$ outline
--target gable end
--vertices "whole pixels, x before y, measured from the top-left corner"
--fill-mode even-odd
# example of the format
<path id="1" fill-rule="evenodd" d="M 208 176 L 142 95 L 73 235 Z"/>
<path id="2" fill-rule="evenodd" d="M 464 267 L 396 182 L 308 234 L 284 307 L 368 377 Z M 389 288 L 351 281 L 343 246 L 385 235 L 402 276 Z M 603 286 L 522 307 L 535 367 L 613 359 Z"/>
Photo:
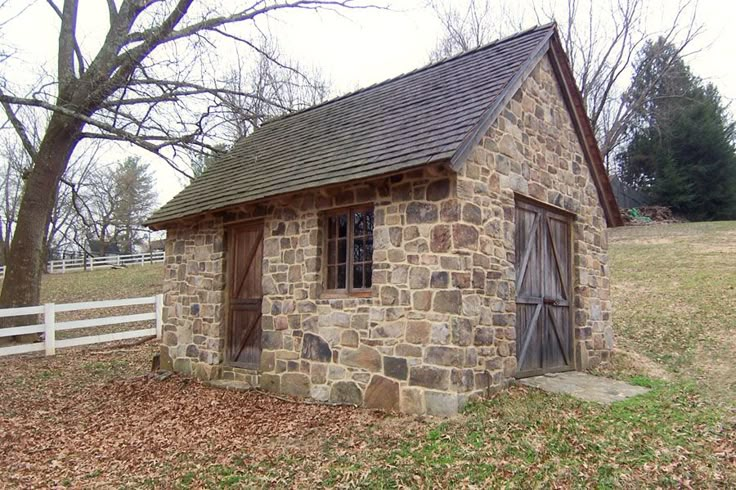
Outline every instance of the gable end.
<path id="1" fill-rule="evenodd" d="M 585 110 L 582 97 L 575 82 L 573 74 L 555 29 L 546 42 L 541 43 L 539 51 L 529 58 L 515 76 L 504 89 L 502 94 L 482 116 L 475 128 L 469 133 L 450 161 L 451 168 L 456 171 L 460 170 L 475 147 L 497 119 L 501 112 L 531 74 L 545 55 L 549 53 L 549 59 L 558 82 L 566 106 L 585 156 L 589 168 L 609 227 L 623 226 L 623 221 L 603 161 L 590 121 Z"/>

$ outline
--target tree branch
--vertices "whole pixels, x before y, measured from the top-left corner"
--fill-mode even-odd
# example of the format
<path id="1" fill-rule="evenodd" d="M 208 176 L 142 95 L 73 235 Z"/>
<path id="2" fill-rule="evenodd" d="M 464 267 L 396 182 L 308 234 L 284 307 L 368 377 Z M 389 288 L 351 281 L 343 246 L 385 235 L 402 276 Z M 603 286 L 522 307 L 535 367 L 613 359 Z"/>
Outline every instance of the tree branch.
<path id="1" fill-rule="evenodd" d="M 51 0 L 46 1 L 60 14 L 61 20 L 61 25 L 59 37 L 58 56 L 58 74 L 60 94 L 69 82 L 75 78 L 74 69 L 74 54 L 76 42 L 75 36 L 78 6 L 78 0 L 64 0 L 63 10 L 60 13 Z"/>
<path id="2" fill-rule="evenodd" d="M 76 35 L 73 31 L 72 34 L 71 40 L 73 43 L 74 50 L 77 60 L 78 67 L 78 71 L 80 78 L 84 73 L 85 69 L 85 65 L 83 55 L 76 38 Z M 62 21 L 64 20 L 64 15 L 60 9 L 56 5 L 52 0 L 46 0 L 47 3 Z M 113 2 L 114 7 L 114 0 L 110 0 L 108 1 Z"/>
<path id="3" fill-rule="evenodd" d="M 37 151 L 35 147 L 32 143 L 28 135 L 26 128 L 17 116 L 10 103 L 4 99 L 5 95 L 1 88 L 0 91 L 0 102 L 10 123 L 13 127 L 19 138 L 25 150 L 32 160 L 36 158 Z"/>

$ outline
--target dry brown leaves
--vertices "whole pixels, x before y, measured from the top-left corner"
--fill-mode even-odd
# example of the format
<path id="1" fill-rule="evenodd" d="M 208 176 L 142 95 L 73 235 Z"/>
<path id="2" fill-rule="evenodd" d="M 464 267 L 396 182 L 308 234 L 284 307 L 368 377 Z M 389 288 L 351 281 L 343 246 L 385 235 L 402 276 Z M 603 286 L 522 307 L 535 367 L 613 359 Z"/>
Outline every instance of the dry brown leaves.
<path id="1" fill-rule="evenodd" d="M 123 483 L 141 483 L 147 479 L 167 485 L 184 473 L 216 464 L 229 464 L 236 456 L 250 464 L 283 456 L 315 451 L 330 437 L 339 437 L 348 445 L 357 432 L 368 430 L 385 416 L 373 412 L 349 408 L 288 402 L 262 393 L 218 390 L 193 380 L 174 376 L 164 381 L 157 381 L 146 376 L 124 377 L 134 373 L 145 373 L 152 347 L 145 345 L 108 356 L 80 350 L 67 352 L 52 358 L 27 358 L 2 361 L 0 379 L 3 396 L 0 400 L 0 472 L 5 487 L 52 487 L 62 485 L 76 487 L 117 486 Z M 121 366 L 121 357 L 127 359 L 127 372 L 105 372 L 100 366 Z"/>

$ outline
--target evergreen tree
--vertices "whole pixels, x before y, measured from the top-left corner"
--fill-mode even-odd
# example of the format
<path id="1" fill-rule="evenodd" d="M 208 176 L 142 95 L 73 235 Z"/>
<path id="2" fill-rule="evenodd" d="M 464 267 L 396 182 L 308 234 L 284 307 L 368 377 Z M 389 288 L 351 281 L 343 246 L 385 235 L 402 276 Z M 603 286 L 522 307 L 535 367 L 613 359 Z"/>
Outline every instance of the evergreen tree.
<path id="1" fill-rule="evenodd" d="M 123 253 L 132 253 L 138 240 L 139 230 L 143 222 L 151 212 L 156 203 L 157 197 L 155 190 L 155 178 L 148 164 L 140 161 L 139 157 L 128 157 L 117 165 L 113 172 L 113 180 L 117 197 L 113 216 L 116 227 L 121 231 L 120 242 L 120 248 Z"/>
<path id="2" fill-rule="evenodd" d="M 709 84 L 673 121 L 669 141 L 673 161 L 677 168 L 678 177 L 684 181 L 674 193 L 656 192 L 659 202 L 669 202 L 672 207 L 692 220 L 712 220 L 736 218 L 736 155 L 733 144 L 733 124 L 728 122 L 717 88 Z M 677 199 L 683 202 L 673 201 Z"/>
<path id="3" fill-rule="evenodd" d="M 621 180 L 629 185 L 648 192 L 656 203 L 669 206 L 676 212 L 694 220 L 730 219 L 736 217 L 736 154 L 733 143 L 734 129 L 717 89 L 711 84 L 705 84 L 692 74 L 681 58 L 665 66 L 661 59 L 671 57 L 674 48 L 661 41 L 644 46 L 638 62 L 629 97 L 637 97 L 637 92 L 654 80 L 658 80 L 651 97 L 635 115 L 629 129 L 629 144 L 617 158 Z M 656 76 L 659 70 L 668 70 Z"/>

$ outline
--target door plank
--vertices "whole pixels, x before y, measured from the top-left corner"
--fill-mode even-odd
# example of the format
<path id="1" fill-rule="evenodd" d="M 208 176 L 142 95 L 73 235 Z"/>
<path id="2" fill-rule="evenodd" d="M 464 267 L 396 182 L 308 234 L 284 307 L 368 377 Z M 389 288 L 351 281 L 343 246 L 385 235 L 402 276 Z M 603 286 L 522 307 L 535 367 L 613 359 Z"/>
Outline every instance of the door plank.
<path id="1" fill-rule="evenodd" d="M 539 304 L 535 309 L 531 319 L 528 323 L 524 340 L 520 351 L 518 355 L 518 360 L 526 360 L 526 354 L 532 339 L 536 335 L 535 328 L 543 305 Z"/>
<path id="2" fill-rule="evenodd" d="M 552 228 L 550 225 L 550 219 L 548 216 L 546 220 L 547 226 L 547 230 L 549 238 L 549 242 L 551 246 L 552 256 L 554 260 L 555 268 L 560 280 L 560 284 L 562 287 L 562 292 L 564 299 L 568 299 L 566 280 L 567 273 L 562 271 L 563 269 L 560 264 L 560 260 L 559 255 L 557 251 L 557 240 L 552 232 Z"/>
<path id="3" fill-rule="evenodd" d="M 239 357 L 248 342 L 256 331 L 255 327 L 257 322 L 260 321 L 262 314 L 260 313 L 253 317 L 253 318 L 248 326 L 244 329 L 245 335 L 244 333 L 243 339 L 234 357 L 237 358 Z"/>
<path id="4" fill-rule="evenodd" d="M 261 345 L 262 289 L 263 225 L 246 225 L 229 229 L 230 243 L 227 263 L 230 270 L 228 276 L 229 303 L 228 312 L 228 345 L 227 362 L 252 368 L 258 368 L 260 364 Z"/>
<path id="5" fill-rule="evenodd" d="M 564 359 L 565 364 L 569 364 L 569 360 L 567 352 L 566 343 L 563 339 L 563 335 L 560 331 L 558 327 L 554 317 L 553 310 L 549 308 L 548 314 L 552 327 L 552 331 L 555 335 L 560 351 Z"/>
<path id="6" fill-rule="evenodd" d="M 253 253 L 250 257 L 250 259 L 246 268 L 242 275 L 242 278 L 236 290 L 234 297 L 239 297 L 245 282 L 248 277 L 256 257 L 258 253 Z M 260 243 L 263 237 L 262 231 L 256 240 L 256 243 Z"/>
<path id="7" fill-rule="evenodd" d="M 530 228 L 531 232 L 526 243 L 526 249 L 523 254 L 523 259 L 521 263 L 519 272 L 517 274 L 517 282 L 516 287 L 517 291 L 522 291 L 522 286 L 527 275 L 527 271 L 531 255 L 535 247 L 539 218 L 539 214 L 535 214 Z"/>
<path id="8" fill-rule="evenodd" d="M 529 376 L 551 371 L 558 371 L 572 368 L 572 334 L 570 309 L 572 298 L 570 265 L 571 249 L 571 226 L 569 218 L 542 205 L 536 205 L 524 200 L 517 200 L 515 242 L 516 246 L 517 320 L 517 376 Z"/>

